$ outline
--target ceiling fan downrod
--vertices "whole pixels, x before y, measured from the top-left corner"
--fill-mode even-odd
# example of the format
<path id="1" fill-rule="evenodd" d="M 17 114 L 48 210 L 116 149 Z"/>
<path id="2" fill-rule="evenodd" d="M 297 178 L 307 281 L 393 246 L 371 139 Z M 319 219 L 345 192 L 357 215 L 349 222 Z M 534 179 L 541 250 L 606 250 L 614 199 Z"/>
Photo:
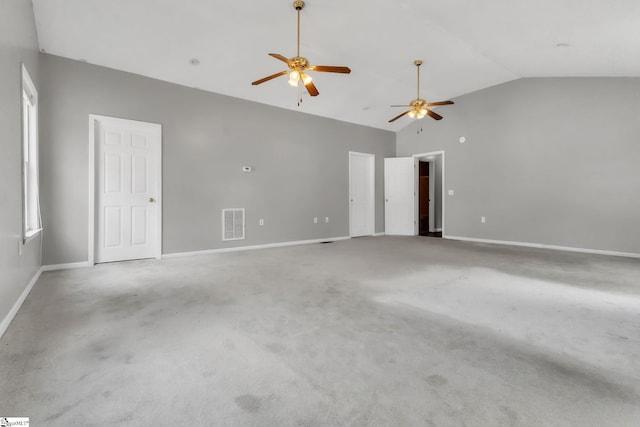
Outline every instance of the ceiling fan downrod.
<path id="1" fill-rule="evenodd" d="M 422 60 L 415 60 L 414 63 L 417 67 L 417 99 L 420 99 L 420 67 L 422 64 L 423 63 Z"/>
<path id="2" fill-rule="evenodd" d="M 297 12 L 297 57 L 300 57 L 300 11 L 304 8 L 305 4 L 303 0 L 294 0 L 293 5 Z"/>

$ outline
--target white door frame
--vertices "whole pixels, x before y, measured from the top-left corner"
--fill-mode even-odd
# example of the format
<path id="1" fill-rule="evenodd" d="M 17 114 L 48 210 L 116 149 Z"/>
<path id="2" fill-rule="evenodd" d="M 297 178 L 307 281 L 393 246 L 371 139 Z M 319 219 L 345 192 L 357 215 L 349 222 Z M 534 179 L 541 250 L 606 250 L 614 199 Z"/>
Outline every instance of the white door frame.
<path id="1" fill-rule="evenodd" d="M 370 174 L 369 178 L 370 188 L 371 205 L 370 209 L 371 221 L 370 230 L 368 230 L 370 236 L 375 234 L 375 155 L 370 153 L 366 153 L 350 151 L 348 153 L 348 160 L 349 192 L 348 196 L 349 214 L 349 236 L 353 237 L 351 220 L 352 218 L 352 204 L 351 199 L 352 191 L 351 184 L 352 186 L 351 177 L 351 160 L 352 156 L 368 157 L 371 163 Z"/>
<path id="2" fill-rule="evenodd" d="M 438 151 L 416 154 L 412 156 L 419 161 L 432 162 L 434 157 L 441 155 L 442 159 L 442 169 L 440 178 L 441 180 L 441 200 L 442 204 L 441 208 L 442 234 L 444 238 L 445 232 L 445 211 L 446 201 L 445 184 L 445 151 L 443 150 Z M 418 219 L 419 215 L 418 208 L 416 208 L 416 216 Z M 435 193 L 432 198 L 435 202 Z M 416 188 L 418 188 L 418 182 L 416 182 Z"/>
<path id="3" fill-rule="evenodd" d="M 96 123 L 101 120 L 117 120 L 124 124 L 148 126 L 154 127 L 160 137 L 158 164 L 159 177 L 158 182 L 157 215 L 157 246 L 155 252 L 155 258 L 160 259 L 162 255 L 162 150 L 162 125 L 154 123 L 145 122 L 100 115 L 89 114 L 89 198 L 88 239 L 88 264 L 91 266 L 95 264 L 95 227 L 96 220 L 95 216 L 96 188 L 96 145 L 98 140 L 96 137 Z"/>

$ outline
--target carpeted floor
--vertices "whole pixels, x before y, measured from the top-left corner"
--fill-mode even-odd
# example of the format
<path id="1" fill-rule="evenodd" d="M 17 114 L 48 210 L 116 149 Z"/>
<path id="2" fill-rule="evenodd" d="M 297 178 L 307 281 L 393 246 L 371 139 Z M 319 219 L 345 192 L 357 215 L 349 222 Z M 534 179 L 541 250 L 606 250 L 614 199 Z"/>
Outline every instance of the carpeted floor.
<path id="1" fill-rule="evenodd" d="M 0 416 L 25 416 L 35 426 L 176 425 L 219 426 L 640 426 L 640 260 L 532 249 L 457 242 L 431 238 L 377 237 L 310 245 L 212 255 L 106 264 L 90 268 L 43 273 L 0 343 Z"/>

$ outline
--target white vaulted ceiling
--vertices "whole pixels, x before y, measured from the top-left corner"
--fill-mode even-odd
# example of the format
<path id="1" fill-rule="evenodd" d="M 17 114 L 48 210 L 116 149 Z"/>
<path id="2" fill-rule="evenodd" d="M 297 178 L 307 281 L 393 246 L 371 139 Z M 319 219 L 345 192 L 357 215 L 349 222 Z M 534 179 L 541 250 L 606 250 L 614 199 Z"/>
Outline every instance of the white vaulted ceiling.
<path id="1" fill-rule="evenodd" d="M 33 0 L 40 47 L 49 53 L 253 101 L 388 130 L 396 131 L 412 122 L 406 118 L 389 125 L 386 121 L 400 112 L 388 105 L 409 103 L 416 96 L 414 59 L 423 59 L 421 95 L 428 100 L 440 101 L 521 77 L 559 76 L 640 76 L 640 2 L 636 0 L 332 0 L 307 0 L 302 15 L 301 54 L 317 65 L 347 65 L 353 70 L 350 75 L 313 73 L 320 95 L 316 98 L 305 97 L 302 107 L 296 105 L 296 91 L 281 77 L 259 86 L 251 86 L 250 82 L 285 69 L 282 63 L 266 55 L 271 51 L 292 58 L 296 48 L 296 13 L 290 0 Z M 436 107 L 446 117 L 446 110 L 456 106 Z M 196 57 L 201 64 L 193 67 L 188 61 Z"/>

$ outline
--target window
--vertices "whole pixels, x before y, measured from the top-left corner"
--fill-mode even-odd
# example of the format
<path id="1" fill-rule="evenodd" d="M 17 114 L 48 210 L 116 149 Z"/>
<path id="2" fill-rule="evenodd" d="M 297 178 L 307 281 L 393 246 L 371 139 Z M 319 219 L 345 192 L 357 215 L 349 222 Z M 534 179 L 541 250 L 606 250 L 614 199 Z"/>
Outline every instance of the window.
<path id="1" fill-rule="evenodd" d="M 39 205 L 38 160 L 38 98 L 36 89 L 26 69 L 23 64 L 22 71 L 22 157 L 23 163 L 22 167 L 23 177 L 23 243 L 32 237 L 36 236 L 41 230 L 41 223 Z"/>

